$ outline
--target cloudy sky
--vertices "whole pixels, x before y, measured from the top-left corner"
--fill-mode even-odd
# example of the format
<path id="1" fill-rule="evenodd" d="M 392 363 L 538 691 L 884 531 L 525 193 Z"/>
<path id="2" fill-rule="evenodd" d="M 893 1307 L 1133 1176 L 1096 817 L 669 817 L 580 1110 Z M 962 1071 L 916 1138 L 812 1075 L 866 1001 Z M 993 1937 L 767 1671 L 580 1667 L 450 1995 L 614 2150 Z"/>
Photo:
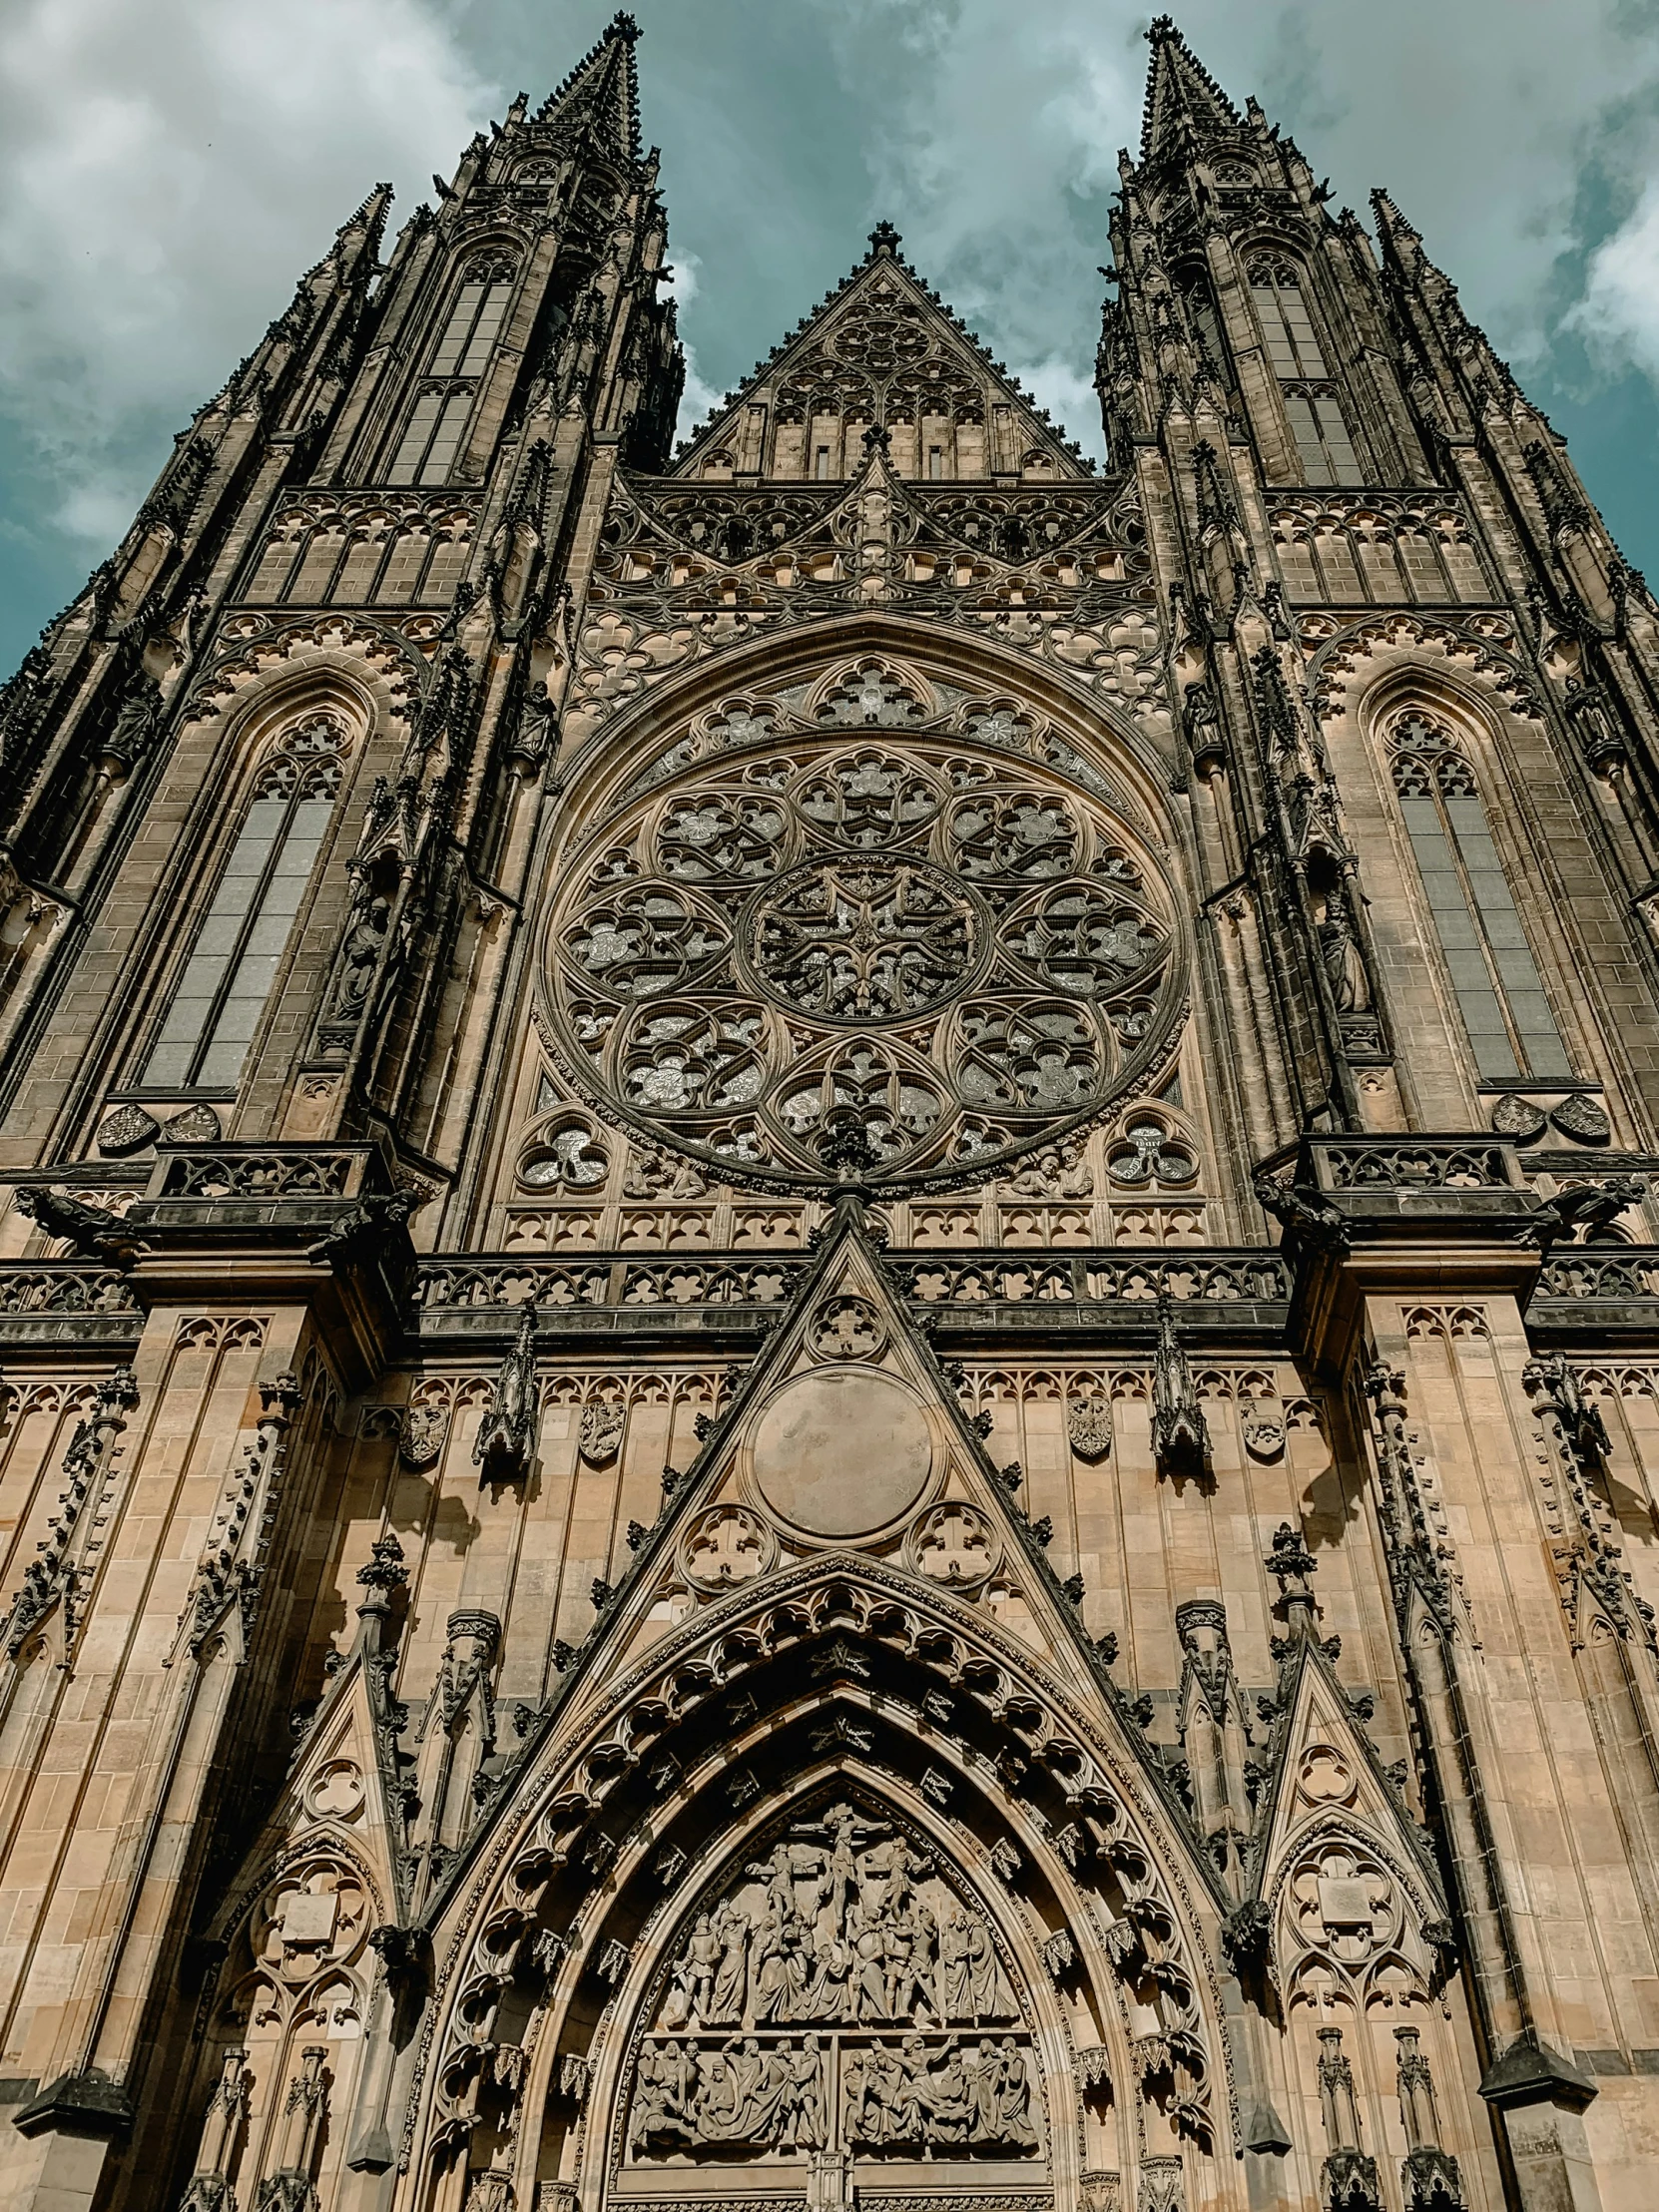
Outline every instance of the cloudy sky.
<path id="1" fill-rule="evenodd" d="M 5 0 L 0 9 L 0 673 L 117 540 L 183 423 L 286 301 L 294 279 L 376 178 L 394 179 L 403 218 L 520 86 L 539 99 L 601 31 L 611 7 L 577 0 Z M 1089 378 L 1117 149 L 1138 136 L 1148 13 L 1113 0 L 637 0 L 645 136 L 659 144 L 693 375 L 684 428 L 856 261 L 874 219 L 897 223 L 906 254 L 1087 446 L 1099 449 Z M 1348 204 L 1385 183 L 1572 448 L 1627 555 L 1659 579 L 1659 18 L 1649 0 L 1188 0 L 1177 20 L 1237 100 L 1254 90 Z"/>

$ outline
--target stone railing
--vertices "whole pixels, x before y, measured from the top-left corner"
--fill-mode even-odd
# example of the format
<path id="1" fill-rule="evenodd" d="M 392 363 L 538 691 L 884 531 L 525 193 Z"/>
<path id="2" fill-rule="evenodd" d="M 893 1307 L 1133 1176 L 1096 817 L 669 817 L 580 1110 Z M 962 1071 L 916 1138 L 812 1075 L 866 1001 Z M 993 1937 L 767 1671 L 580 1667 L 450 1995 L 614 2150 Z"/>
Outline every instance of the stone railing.
<path id="1" fill-rule="evenodd" d="M 10 1262 L 0 1269 L 0 1316 L 51 1314 L 133 1314 L 139 1311 L 130 1286 L 121 1274 L 90 1263 L 67 1261 Z"/>
<path id="2" fill-rule="evenodd" d="M 150 1201 L 246 1199 L 260 1201 L 354 1197 L 366 1190 L 387 1188 L 382 1155 L 377 1145 L 221 1144 L 158 1147 L 155 1165 L 143 1198 Z"/>
<path id="3" fill-rule="evenodd" d="M 638 1256 L 598 1255 L 577 1261 L 545 1262 L 488 1257 L 475 1260 L 440 1258 L 423 1262 L 415 1300 L 423 1316 L 516 1304 L 529 1300 L 553 1313 L 570 1308 L 607 1307 L 626 1311 L 658 1307 L 770 1307 L 784 1304 L 809 1263 L 798 1257 L 732 1260 L 715 1256 L 656 1261 Z"/>
<path id="4" fill-rule="evenodd" d="M 1005 1330 L 1024 1340 L 1043 1332 L 1065 1337 L 1117 1328 L 1139 1339 L 1153 1329 L 1153 1308 L 1166 1295 L 1183 1310 L 1187 1328 L 1257 1340 L 1282 1335 L 1291 1288 L 1291 1270 L 1276 1252 L 1259 1249 L 1089 1249 L 1053 1255 L 1023 1249 L 906 1249 L 883 1254 L 882 1267 L 897 1296 L 944 1338 Z M 508 1331 L 511 1309 L 533 1298 L 544 1339 L 608 1337 L 624 1343 L 630 1331 L 659 1344 L 669 1334 L 756 1340 L 775 1324 L 813 1264 L 808 1256 L 693 1255 L 666 1260 L 603 1252 L 566 1261 L 442 1255 L 422 1260 L 415 1299 L 420 1339 L 493 1339 Z"/>
<path id="5" fill-rule="evenodd" d="M 1305 1139 L 1296 1159 L 1296 1186 L 1335 1192 L 1504 1189 L 1522 1186 L 1524 1180 L 1512 1141 L 1486 1133 L 1468 1136 L 1336 1136 Z"/>
<path id="6" fill-rule="evenodd" d="M 1620 1247 L 1572 1246 L 1555 1248 L 1544 1265 L 1535 1297 L 1548 1300 L 1645 1301 L 1659 1303 L 1659 1247 Z"/>
<path id="7" fill-rule="evenodd" d="M 142 1332 L 143 1316 L 129 1282 L 119 1273 L 93 1261 L 12 1261 L 0 1266 L 0 1357 L 10 1350 L 53 1347 L 94 1349 L 133 1345 Z"/>

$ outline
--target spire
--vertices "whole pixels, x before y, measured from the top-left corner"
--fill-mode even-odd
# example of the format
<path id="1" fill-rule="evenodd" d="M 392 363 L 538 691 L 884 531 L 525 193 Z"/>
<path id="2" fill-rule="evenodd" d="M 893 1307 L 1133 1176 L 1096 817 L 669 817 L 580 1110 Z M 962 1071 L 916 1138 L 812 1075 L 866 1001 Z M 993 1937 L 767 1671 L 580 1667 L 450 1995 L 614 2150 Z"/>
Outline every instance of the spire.
<path id="1" fill-rule="evenodd" d="M 377 260 L 387 217 L 393 198 L 393 187 L 388 183 L 378 183 L 336 235 L 334 255 L 343 267 L 366 260 L 371 269 Z"/>
<path id="2" fill-rule="evenodd" d="M 1186 136 L 1238 131 L 1243 126 L 1240 115 L 1218 83 L 1195 57 L 1170 16 L 1159 16 L 1146 33 L 1152 49 L 1143 119 L 1142 160 L 1177 150 Z"/>
<path id="3" fill-rule="evenodd" d="M 1407 222 L 1387 192 L 1380 188 L 1370 195 L 1378 237 L 1385 263 L 1398 268 L 1408 276 L 1418 275 L 1425 261 L 1420 234 Z"/>
<path id="4" fill-rule="evenodd" d="M 620 12 L 611 21 L 600 40 L 548 98 L 536 115 L 536 123 L 562 125 L 588 130 L 608 154 L 630 162 L 641 159 L 637 76 L 634 47 L 641 29 L 632 15 Z"/>

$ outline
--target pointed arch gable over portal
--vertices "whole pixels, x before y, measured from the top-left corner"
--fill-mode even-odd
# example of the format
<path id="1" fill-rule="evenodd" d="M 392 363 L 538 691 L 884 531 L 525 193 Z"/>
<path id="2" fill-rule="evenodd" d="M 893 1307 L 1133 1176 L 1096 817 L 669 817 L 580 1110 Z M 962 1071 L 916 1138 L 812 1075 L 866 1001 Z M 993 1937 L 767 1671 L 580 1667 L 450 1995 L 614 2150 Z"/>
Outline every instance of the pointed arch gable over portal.
<path id="1" fill-rule="evenodd" d="M 861 2201 L 1077 2203 L 1084 2174 L 1132 2174 L 1144 2159 L 1196 2158 L 1230 2170 L 1237 2128 L 1213 1942 L 1225 1902 L 1031 1527 L 882 1276 L 878 1256 L 848 1203 L 787 1322 L 670 1495 L 622 1587 L 608 1592 L 545 1732 L 428 1913 L 437 1981 L 402 2148 L 422 2206 L 463 2202 L 470 2177 L 495 2174 L 526 2204 L 539 2186 L 585 2207 L 669 2199 Z"/>

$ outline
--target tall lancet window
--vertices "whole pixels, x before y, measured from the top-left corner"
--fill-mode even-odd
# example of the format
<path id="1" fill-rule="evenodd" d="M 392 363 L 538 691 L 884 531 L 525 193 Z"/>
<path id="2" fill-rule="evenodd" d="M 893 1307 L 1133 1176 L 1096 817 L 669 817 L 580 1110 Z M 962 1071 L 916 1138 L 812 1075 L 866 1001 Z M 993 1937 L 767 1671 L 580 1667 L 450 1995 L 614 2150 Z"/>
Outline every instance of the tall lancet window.
<path id="1" fill-rule="evenodd" d="M 1300 273 L 1287 258 L 1266 255 L 1250 263 L 1249 278 L 1256 315 L 1281 396 L 1305 481 L 1311 484 L 1357 483 L 1362 477 L 1348 424 L 1306 302 Z"/>
<path id="2" fill-rule="evenodd" d="M 479 260 L 468 267 L 444 327 L 416 393 L 388 476 L 391 484 L 440 483 L 448 481 L 470 417 L 477 388 L 502 327 L 513 288 L 514 269 L 509 261 Z"/>
<path id="3" fill-rule="evenodd" d="M 252 798 L 144 1071 L 144 1083 L 150 1087 L 227 1088 L 237 1083 L 303 899 L 339 791 L 344 735 L 331 717 L 314 716 L 289 733 L 258 775 Z"/>
<path id="4" fill-rule="evenodd" d="M 1458 738 L 1447 726 L 1415 710 L 1396 717 L 1386 736 L 1395 791 L 1480 1079 L 1571 1076 L 1571 1068 L 1493 840 L 1471 764 Z"/>

